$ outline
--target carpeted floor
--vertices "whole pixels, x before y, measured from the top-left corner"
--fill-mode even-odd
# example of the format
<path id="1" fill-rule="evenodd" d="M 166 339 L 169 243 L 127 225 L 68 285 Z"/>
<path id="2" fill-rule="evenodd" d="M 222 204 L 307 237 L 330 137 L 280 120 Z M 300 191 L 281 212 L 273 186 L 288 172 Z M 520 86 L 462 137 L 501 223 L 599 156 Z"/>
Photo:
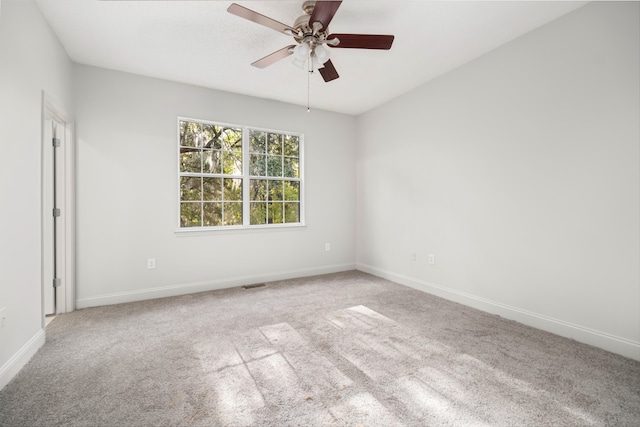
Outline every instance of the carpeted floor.
<path id="1" fill-rule="evenodd" d="M 547 426 L 640 426 L 640 363 L 356 271 L 324 276 L 270 283 L 255 289 L 234 289 L 89 309 L 58 316 L 47 329 L 47 342 L 28 364 L 0 393 L 0 426 L 242 426 L 249 425 L 264 426 Z"/>

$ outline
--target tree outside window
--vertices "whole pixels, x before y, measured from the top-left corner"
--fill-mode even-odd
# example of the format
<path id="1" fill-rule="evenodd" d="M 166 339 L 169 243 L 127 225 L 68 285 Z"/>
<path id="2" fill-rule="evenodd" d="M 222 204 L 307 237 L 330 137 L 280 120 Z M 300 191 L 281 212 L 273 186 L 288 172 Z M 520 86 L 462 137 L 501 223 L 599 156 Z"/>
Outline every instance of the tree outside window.
<path id="1" fill-rule="evenodd" d="M 246 128 L 195 120 L 179 119 L 180 228 L 197 228 L 282 225 L 302 223 L 301 194 L 301 135 L 288 133 Z"/>

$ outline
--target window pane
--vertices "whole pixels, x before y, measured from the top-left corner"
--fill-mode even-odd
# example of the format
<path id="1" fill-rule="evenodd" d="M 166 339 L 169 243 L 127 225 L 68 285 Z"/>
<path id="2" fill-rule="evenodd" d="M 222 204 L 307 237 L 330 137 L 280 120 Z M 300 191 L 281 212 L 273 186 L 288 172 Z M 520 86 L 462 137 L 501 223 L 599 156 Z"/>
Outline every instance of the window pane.
<path id="1" fill-rule="evenodd" d="M 179 139 L 180 227 L 213 227 L 272 224 L 299 223 L 301 212 L 301 165 L 302 137 L 282 133 L 240 128 L 228 125 L 184 120 L 179 120 Z M 244 164 L 244 153 L 245 148 L 250 151 L 245 155 L 249 165 Z M 250 186 L 246 192 L 242 190 L 245 183 Z M 247 132 L 248 138 L 243 138 L 243 132 Z M 243 218 L 245 211 L 249 216 Z"/>
<path id="2" fill-rule="evenodd" d="M 288 223 L 295 223 L 300 222 L 299 215 L 299 203 L 285 203 L 285 222 Z"/>
<path id="3" fill-rule="evenodd" d="M 229 179 L 225 178 L 223 181 L 224 187 L 224 201 L 242 201 L 242 179 Z"/>
<path id="4" fill-rule="evenodd" d="M 269 181 L 268 184 L 268 190 L 269 200 L 278 201 L 282 201 L 283 199 L 283 185 L 282 181 Z"/>
<path id="5" fill-rule="evenodd" d="M 201 183 L 201 177 L 181 177 L 180 200 L 202 200 Z"/>
<path id="6" fill-rule="evenodd" d="M 267 156 L 267 172 L 268 176 L 277 177 L 282 176 L 282 156 Z"/>
<path id="7" fill-rule="evenodd" d="M 224 225 L 242 225 L 242 202 L 224 202 Z"/>
<path id="8" fill-rule="evenodd" d="M 284 138 L 284 155 L 286 156 L 299 157 L 299 136 L 285 135 Z"/>
<path id="9" fill-rule="evenodd" d="M 199 149 L 191 148 L 180 148 L 180 172 L 184 172 L 201 173 L 201 158 L 202 154 Z"/>
<path id="10" fill-rule="evenodd" d="M 222 133 L 222 128 L 219 126 L 208 124 L 203 124 L 202 127 L 203 140 L 203 144 L 204 148 L 221 149 L 222 147 L 222 143 L 220 137 Z"/>
<path id="11" fill-rule="evenodd" d="M 263 155 L 250 154 L 250 159 L 250 167 L 249 165 L 250 172 L 249 172 L 251 176 L 266 176 L 266 157 Z"/>
<path id="12" fill-rule="evenodd" d="M 219 174 L 222 173 L 222 152 L 218 151 L 210 151 L 208 150 L 203 152 L 203 173 Z"/>
<path id="13" fill-rule="evenodd" d="M 298 178 L 299 176 L 299 162 L 297 158 L 286 158 L 285 156 L 284 161 L 284 177 Z"/>
<path id="14" fill-rule="evenodd" d="M 299 182 L 293 181 L 284 181 L 284 200 L 291 201 L 299 201 Z"/>
<path id="15" fill-rule="evenodd" d="M 224 150 L 233 151 L 241 150 L 242 146 L 242 133 L 241 129 L 233 128 L 225 128 L 223 132 L 222 138 L 223 148 Z"/>
<path id="16" fill-rule="evenodd" d="M 255 153 L 266 153 L 266 133 L 257 131 L 250 131 L 250 152 Z"/>
<path id="17" fill-rule="evenodd" d="M 251 201 L 266 201 L 267 187 L 267 180 L 255 180 L 251 179 L 250 182 L 250 197 L 249 195 Z"/>
<path id="18" fill-rule="evenodd" d="M 197 147 L 197 138 L 199 137 L 201 130 L 200 124 L 192 122 L 182 121 L 180 123 L 180 145 L 183 146 L 193 147 Z"/>
<path id="19" fill-rule="evenodd" d="M 221 201 L 216 203 L 203 203 L 203 226 L 222 226 L 222 205 Z"/>
<path id="20" fill-rule="evenodd" d="M 250 222 L 252 225 L 259 224 L 267 224 L 267 203 L 252 202 L 250 205 Z"/>
<path id="21" fill-rule="evenodd" d="M 242 175 L 242 155 L 240 154 L 225 151 L 221 154 L 223 154 L 224 162 L 223 173 L 230 175 Z"/>
<path id="22" fill-rule="evenodd" d="M 279 202 L 269 203 L 268 208 L 268 223 L 283 223 L 283 203 Z"/>
<path id="23" fill-rule="evenodd" d="M 180 227 L 197 227 L 201 226 L 201 204 L 198 202 L 189 202 L 185 203 L 181 203 L 180 222 Z"/>
<path id="24" fill-rule="evenodd" d="M 209 178 L 205 177 L 203 180 L 203 200 L 214 200 L 218 201 L 222 200 L 222 178 Z"/>
<path id="25" fill-rule="evenodd" d="M 268 141 L 267 150 L 268 154 L 272 154 L 281 155 L 282 153 L 283 135 L 270 133 L 268 135 Z"/>

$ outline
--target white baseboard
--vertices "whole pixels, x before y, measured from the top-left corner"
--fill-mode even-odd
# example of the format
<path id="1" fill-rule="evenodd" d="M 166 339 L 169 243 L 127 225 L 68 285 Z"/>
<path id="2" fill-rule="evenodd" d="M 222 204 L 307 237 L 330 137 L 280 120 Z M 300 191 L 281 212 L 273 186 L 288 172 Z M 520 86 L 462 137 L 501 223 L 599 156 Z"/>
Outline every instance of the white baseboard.
<path id="1" fill-rule="evenodd" d="M 181 284 L 101 295 L 83 298 L 76 300 L 76 308 L 78 309 L 137 301 L 181 295 L 229 288 L 272 281 L 291 279 L 353 270 L 357 267 L 352 263 L 347 263 L 303 269 L 293 270 L 284 272 L 242 276 L 200 282 Z"/>
<path id="2" fill-rule="evenodd" d="M 521 323 L 609 351 L 636 360 L 640 360 L 640 342 L 627 339 L 561 320 L 497 302 L 470 294 L 451 289 L 421 280 L 357 262 L 356 269 L 406 286 L 478 309 L 489 313 L 496 314 L 508 319 L 514 320 Z"/>
<path id="3" fill-rule="evenodd" d="M 28 362 L 42 346 L 45 342 L 45 333 L 43 329 L 40 329 L 23 347 L 0 368 L 0 390 L 4 388 L 11 380 Z"/>

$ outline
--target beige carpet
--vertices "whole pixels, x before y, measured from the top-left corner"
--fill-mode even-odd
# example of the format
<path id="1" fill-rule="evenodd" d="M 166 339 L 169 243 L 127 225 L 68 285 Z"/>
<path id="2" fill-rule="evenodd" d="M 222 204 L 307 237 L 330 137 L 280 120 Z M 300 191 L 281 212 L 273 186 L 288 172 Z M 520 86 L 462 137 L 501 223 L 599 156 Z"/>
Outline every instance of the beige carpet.
<path id="1" fill-rule="evenodd" d="M 350 272 L 274 283 L 256 289 L 236 289 L 82 310 L 57 317 L 47 329 L 47 343 L 12 382 L 0 392 L 0 426 L 184 426 L 191 425 L 214 426 L 529 426 L 558 425 L 585 426 L 640 426 L 640 363 L 358 272 Z"/>

